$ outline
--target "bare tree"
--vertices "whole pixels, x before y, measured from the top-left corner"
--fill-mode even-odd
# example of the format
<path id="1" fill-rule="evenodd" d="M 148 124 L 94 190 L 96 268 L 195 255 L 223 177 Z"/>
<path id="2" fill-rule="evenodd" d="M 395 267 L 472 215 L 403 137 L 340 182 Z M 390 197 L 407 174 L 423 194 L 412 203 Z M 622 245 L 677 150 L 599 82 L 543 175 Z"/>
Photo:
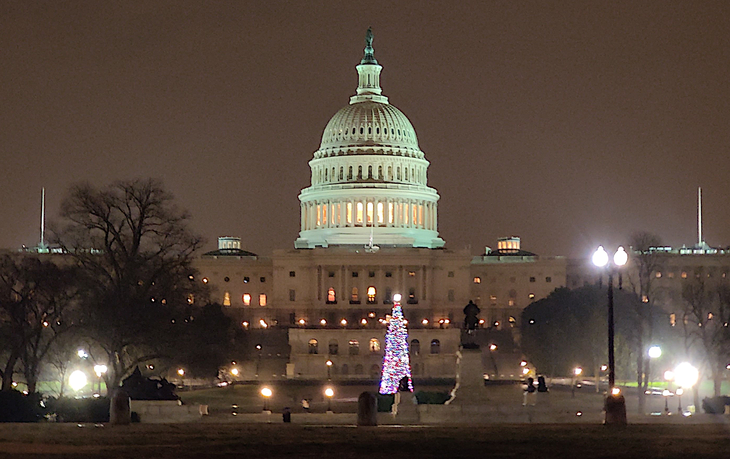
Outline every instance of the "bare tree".
<path id="1" fill-rule="evenodd" d="M 106 380 L 109 388 L 117 387 L 123 377 L 137 365 L 148 360 L 165 356 L 176 340 L 176 327 L 187 317 L 189 304 L 197 291 L 191 264 L 194 252 L 201 244 L 201 239 L 188 229 L 189 215 L 173 205 L 173 198 L 157 180 L 148 179 L 116 182 L 104 188 L 97 188 L 89 184 L 80 184 L 72 187 L 62 205 L 62 222 L 54 232 L 54 240 L 76 260 L 85 287 L 82 299 L 80 324 L 86 336 L 97 344 L 106 356 L 108 369 Z"/>
<path id="2" fill-rule="evenodd" d="M 76 295 L 74 277 L 71 268 L 25 255 L 5 255 L 0 260 L 0 318 L 4 324 L 4 329 L 10 333 L 6 337 L 9 350 L 2 374 L 3 380 L 2 390 L 10 390 L 16 363 L 22 363 L 23 372 L 29 393 L 35 393 L 38 379 L 43 361 L 55 340 L 72 327 L 71 322 L 65 320 L 64 316 L 72 306 Z"/>
<path id="3" fill-rule="evenodd" d="M 630 258 L 630 265 L 627 276 L 627 283 L 635 294 L 634 308 L 638 319 L 634 336 L 634 342 L 637 371 L 636 377 L 638 390 L 638 412 L 643 414 L 645 405 L 645 392 L 648 387 L 650 376 L 650 361 L 647 357 L 645 349 L 646 344 L 652 340 L 655 310 L 659 299 L 658 290 L 655 281 L 657 272 L 662 270 L 663 260 L 661 254 L 654 249 L 661 246 L 661 240 L 657 235 L 647 232 L 635 232 L 630 239 L 630 243 L 632 254 Z"/>
<path id="4" fill-rule="evenodd" d="M 688 346 L 698 354 L 713 382 L 715 396 L 721 395 L 721 387 L 727 356 L 730 350 L 728 323 L 730 319 L 730 288 L 726 285 L 717 285 L 705 270 L 699 268 L 695 273 L 695 277 L 684 285 L 682 291 L 682 297 L 684 306 L 683 323 Z M 698 345 L 700 349 L 692 349 Z"/>

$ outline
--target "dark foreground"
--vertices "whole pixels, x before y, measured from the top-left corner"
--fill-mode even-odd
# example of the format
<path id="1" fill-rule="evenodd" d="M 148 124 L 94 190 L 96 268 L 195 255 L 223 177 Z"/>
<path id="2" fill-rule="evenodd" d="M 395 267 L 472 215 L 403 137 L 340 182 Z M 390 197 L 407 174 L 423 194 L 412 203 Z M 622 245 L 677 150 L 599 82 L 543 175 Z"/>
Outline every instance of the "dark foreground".
<path id="1" fill-rule="evenodd" d="M 692 425 L 632 425 L 623 430 L 614 430 L 598 425 L 496 425 L 485 427 L 409 427 L 387 426 L 364 428 L 341 426 L 306 426 L 286 424 L 196 424 L 110 426 L 104 425 L 46 424 L 0 424 L 0 457 L 87 458 L 184 458 L 229 457 L 263 458 L 276 457 L 303 458 L 478 458 L 525 457 L 548 458 L 694 458 L 698 457 L 719 458 L 730 457 L 730 424 Z"/>

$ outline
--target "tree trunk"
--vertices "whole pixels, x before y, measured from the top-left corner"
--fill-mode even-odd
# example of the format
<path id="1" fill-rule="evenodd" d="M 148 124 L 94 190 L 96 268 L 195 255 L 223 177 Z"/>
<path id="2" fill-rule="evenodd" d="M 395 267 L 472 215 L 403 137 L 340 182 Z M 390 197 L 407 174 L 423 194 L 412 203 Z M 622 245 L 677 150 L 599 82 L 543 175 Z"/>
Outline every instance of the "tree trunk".
<path id="1" fill-rule="evenodd" d="M 3 372 L 2 384 L 1 391 L 8 391 L 13 389 L 12 385 L 15 366 L 18 359 L 18 353 L 12 352 L 9 357 Z"/>
<path id="2" fill-rule="evenodd" d="M 639 330 L 637 359 L 637 384 L 638 406 L 638 414 L 644 414 L 645 410 L 645 397 L 644 390 L 642 390 L 644 376 L 643 369 L 644 364 L 643 349 L 643 342 L 642 335 L 643 331 L 641 326 L 639 326 Z"/>

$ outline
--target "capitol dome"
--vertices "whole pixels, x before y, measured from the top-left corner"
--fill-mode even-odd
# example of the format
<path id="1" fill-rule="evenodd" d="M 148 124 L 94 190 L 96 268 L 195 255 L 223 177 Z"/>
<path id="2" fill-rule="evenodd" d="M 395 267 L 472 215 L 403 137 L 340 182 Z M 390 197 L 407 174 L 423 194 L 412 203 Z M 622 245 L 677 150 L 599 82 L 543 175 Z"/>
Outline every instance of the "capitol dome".
<path id="1" fill-rule="evenodd" d="M 369 28 L 363 60 L 356 67 L 358 74 L 358 86 L 356 94 L 350 98 L 350 103 L 335 114 L 326 125 L 320 146 L 309 163 L 311 170 L 311 186 L 303 189 L 299 196 L 301 204 L 301 234 L 295 243 L 296 248 L 327 247 L 331 245 L 364 245 L 376 250 L 378 245 L 438 248 L 445 244 L 437 232 L 437 203 L 439 196 L 436 190 L 427 186 L 427 171 L 429 164 L 419 146 L 415 130 L 405 114 L 389 103 L 380 86 L 380 75 L 382 68 L 373 57 L 372 34 Z"/>

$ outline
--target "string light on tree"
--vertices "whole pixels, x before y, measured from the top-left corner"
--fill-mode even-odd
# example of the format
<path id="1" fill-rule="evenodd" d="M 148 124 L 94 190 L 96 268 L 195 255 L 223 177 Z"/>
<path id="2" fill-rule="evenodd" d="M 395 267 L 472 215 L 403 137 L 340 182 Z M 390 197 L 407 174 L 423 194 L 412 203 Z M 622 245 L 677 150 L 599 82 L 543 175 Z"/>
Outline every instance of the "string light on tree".
<path id="1" fill-rule="evenodd" d="M 385 339 L 385 350 L 380 387 L 380 394 L 394 394 L 398 392 L 400 382 L 403 378 L 407 378 L 409 391 L 413 392 L 408 347 L 408 336 L 405 319 L 404 319 L 400 302 L 401 300 L 401 295 L 397 294 L 393 296 L 394 303 L 391 316 L 388 322 L 388 328 Z"/>

